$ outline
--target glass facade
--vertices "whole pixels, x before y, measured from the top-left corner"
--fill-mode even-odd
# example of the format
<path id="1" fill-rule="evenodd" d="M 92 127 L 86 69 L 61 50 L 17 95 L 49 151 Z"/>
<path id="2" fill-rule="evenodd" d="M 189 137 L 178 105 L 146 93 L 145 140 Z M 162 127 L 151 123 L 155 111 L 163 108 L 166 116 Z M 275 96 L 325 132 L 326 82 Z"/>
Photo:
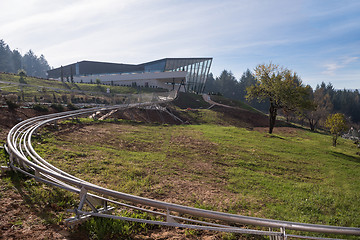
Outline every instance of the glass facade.
<path id="1" fill-rule="evenodd" d="M 149 63 L 144 64 L 144 71 L 147 72 L 161 72 L 165 71 L 166 60 L 164 59 L 165 60 L 160 60 Z"/>
<path id="2" fill-rule="evenodd" d="M 191 92 L 202 93 L 205 87 L 205 83 L 211 67 L 212 62 L 212 58 L 165 58 L 167 59 L 158 60 L 153 62 L 145 63 L 144 68 L 145 72 L 155 72 L 160 71 L 158 72 L 169 71 L 184 71 L 188 73 L 185 83 L 184 82 L 186 90 Z"/>
<path id="3" fill-rule="evenodd" d="M 76 76 L 80 75 L 79 64 L 80 63 L 76 63 L 75 66 L 75 74 Z"/>

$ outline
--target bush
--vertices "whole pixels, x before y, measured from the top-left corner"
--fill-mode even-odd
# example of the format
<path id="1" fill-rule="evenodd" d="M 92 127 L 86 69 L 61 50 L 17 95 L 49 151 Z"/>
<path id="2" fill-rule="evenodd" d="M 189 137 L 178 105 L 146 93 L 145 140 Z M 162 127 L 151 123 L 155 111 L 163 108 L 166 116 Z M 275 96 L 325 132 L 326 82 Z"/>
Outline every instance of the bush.
<path id="1" fill-rule="evenodd" d="M 36 104 L 32 106 L 33 109 L 40 112 L 48 112 L 49 110 L 47 106 L 46 105 Z"/>
<path id="2" fill-rule="evenodd" d="M 64 111 L 64 106 L 61 104 L 51 104 L 51 106 L 50 107 L 59 112 L 60 112 Z"/>
<path id="3" fill-rule="evenodd" d="M 28 83 L 26 82 L 24 77 L 20 76 L 19 81 L 19 83 L 26 84 Z"/>
<path id="4" fill-rule="evenodd" d="M 68 104 L 67 105 L 68 110 L 76 110 L 79 108 L 77 107 L 71 103 L 70 103 Z"/>
<path id="5" fill-rule="evenodd" d="M 9 110 L 13 110 L 19 107 L 19 105 L 15 102 L 11 100 L 6 100 L 6 104 L 7 104 Z"/>

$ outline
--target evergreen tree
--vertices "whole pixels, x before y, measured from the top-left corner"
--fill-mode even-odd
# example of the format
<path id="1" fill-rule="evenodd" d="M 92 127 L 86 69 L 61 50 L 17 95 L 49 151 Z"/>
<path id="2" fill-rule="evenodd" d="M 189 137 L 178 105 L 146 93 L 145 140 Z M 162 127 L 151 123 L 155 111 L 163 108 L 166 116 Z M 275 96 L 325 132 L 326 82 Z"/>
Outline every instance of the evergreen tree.
<path id="1" fill-rule="evenodd" d="M 218 92 L 219 90 L 216 86 L 215 80 L 212 73 L 209 73 L 208 77 L 207 78 L 205 86 L 205 90 L 203 91 L 210 93 L 208 94 L 213 94 Z"/>
<path id="2" fill-rule="evenodd" d="M 219 88 L 219 92 L 223 94 L 222 95 L 228 98 L 235 99 L 238 91 L 238 83 L 231 71 L 223 70 L 219 77 L 216 78 L 216 81 Z"/>
<path id="3" fill-rule="evenodd" d="M 3 72 L 14 72 L 12 71 L 11 63 L 12 65 L 11 56 L 11 52 L 7 44 L 1 39 L 0 40 L 0 71 Z"/>
<path id="4" fill-rule="evenodd" d="M 259 102 L 255 100 L 251 100 L 246 98 L 247 92 L 247 88 L 256 84 L 256 79 L 249 69 L 247 69 L 243 74 L 239 81 L 239 85 L 238 100 L 245 102 L 251 106 L 263 112 L 268 112 L 269 101 L 267 99 L 263 100 L 265 101 Z"/>
<path id="5" fill-rule="evenodd" d="M 17 72 L 22 69 L 22 57 L 18 50 L 13 50 L 12 53 L 12 61 L 14 69 L 14 72 Z"/>
<path id="6" fill-rule="evenodd" d="M 60 77 L 62 82 L 64 82 L 64 73 L 63 66 L 61 66 L 60 71 L 60 76 L 62 77 Z"/>
<path id="7" fill-rule="evenodd" d="M 12 51 L 8 45 L 0 38 L 0 72 L 17 73 L 20 69 L 24 68 L 29 76 L 32 76 L 46 78 L 47 76 L 47 72 L 50 68 L 44 56 L 42 54 L 39 58 L 34 54 L 32 50 L 30 50 L 23 56 L 16 50 Z"/>

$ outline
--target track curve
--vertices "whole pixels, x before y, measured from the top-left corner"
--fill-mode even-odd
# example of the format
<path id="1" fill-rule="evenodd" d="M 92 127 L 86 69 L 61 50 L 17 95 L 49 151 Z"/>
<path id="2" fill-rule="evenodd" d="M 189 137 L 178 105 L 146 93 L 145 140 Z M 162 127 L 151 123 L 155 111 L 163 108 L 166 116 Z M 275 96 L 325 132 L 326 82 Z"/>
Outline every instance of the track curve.
<path id="1" fill-rule="evenodd" d="M 285 235 L 285 229 L 310 232 L 356 235 L 360 235 L 360 228 L 341 227 L 324 225 L 318 225 L 259 218 L 225 213 L 201 209 L 164 202 L 132 195 L 104 188 L 78 178 L 59 169 L 49 163 L 44 159 L 33 149 L 31 141 L 33 136 L 37 130 L 45 125 L 57 122 L 61 120 L 85 115 L 88 116 L 99 111 L 109 111 L 113 110 L 144 106 L 172 101 L 176 97 L 176 92 L 171 92 L 166 95 L 151 96 L 135 103 L 99 108 L 100 107 L 58 113 L 35 117 L 21 122 L 14 126 L 8 133 L 6 144 L 6 148 L 10 156 L 9 161 L 9 165 L 13 170 L 18 171 L 35 178 L 35 179 L 70 191 L 79 194 L 80 200 L 78 208 L 74 209 L 75 217 L 67 220 L 70 224 L 90 216 L 96 216 L 155 224 L 178 227 L 251 234 L 275 236 L 282 237 L 294 237 L 307 238 L 306 236 L 290 235 Z M 166 221 L 153 221 L 142 219 L 127 218 L 114 215 L 107 213 L 113 208 L 108 205 L 127 207 L 147 212 L 164 217 Z M 263 231 L 231 226 L 225 223 L 259 226 L 271 228 L 278 228 L 282 231 Z M 210 221 L 204 221 L 181 217 L 177 214 L 184 214 L 200 218 L 212 219 Z M 83 207 L 86 203 L 92 211 L 85 211 Z M 149 210 L 150 207 L 164 210 L 158 211 Z M 226 222 L 223 224 L 214 223 L 214 221 Z M 131 204 L 144 206 L 148 208 L 139 207 Z M 129 202 L 130 204 L 122 202 L 124 201 Z"/>

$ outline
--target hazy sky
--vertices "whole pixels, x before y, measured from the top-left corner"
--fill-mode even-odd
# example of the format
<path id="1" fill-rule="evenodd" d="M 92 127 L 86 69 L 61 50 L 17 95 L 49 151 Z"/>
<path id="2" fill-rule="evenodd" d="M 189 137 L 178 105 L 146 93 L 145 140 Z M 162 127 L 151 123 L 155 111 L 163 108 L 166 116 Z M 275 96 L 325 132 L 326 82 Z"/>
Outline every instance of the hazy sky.
<path id="1" fill-rule="evenodd" d="M 13 49 L 18 48 L 23 55 L 31 48 L 38 56 L 43 54 L 51 66 L 57 67 L 79 61 L 86 60 L 136 64 L 168 57 L 214 57 L 211 70 L 216 77 L 225 69 L 232 71 L 238 79 L 246 69 L 252 70 L 259 64 L 272 62 L 296 71 L 305 84 L 309 84 L 314 87 L 322 81 L 331 82 L 335 88 L 360 89 L 360 1 L 332 0 L 193 0 L 154 0 L 150 1 L 134 0 L 10 0 L 0 2 L 0 37 Z"/>

